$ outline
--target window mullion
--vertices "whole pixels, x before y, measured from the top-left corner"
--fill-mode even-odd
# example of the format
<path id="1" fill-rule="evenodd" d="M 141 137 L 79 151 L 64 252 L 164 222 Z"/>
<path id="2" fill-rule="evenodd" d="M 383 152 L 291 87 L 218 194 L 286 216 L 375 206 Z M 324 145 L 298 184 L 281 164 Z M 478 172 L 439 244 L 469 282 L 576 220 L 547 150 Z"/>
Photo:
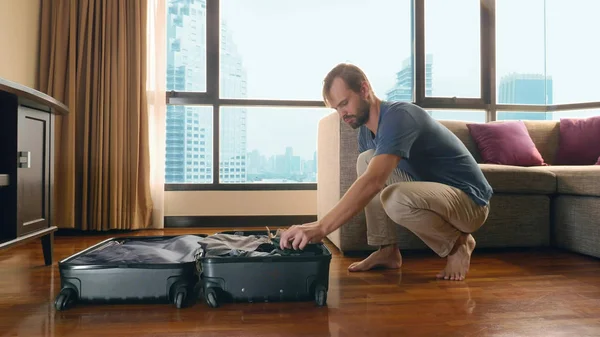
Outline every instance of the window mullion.
<path id="1" fill-rule="evenodd" d="M 481 3 L 481 87 L 481 96 L 485 104 L 488 105 L 486 121 L 496 121 L 496 75 L 495 71 L 496 67 L 496 59 L 495 20 L 495 0 L 482 0 Z"/>
<path id="2" fill-rule="evenodd" d="M 206 35 L 206 39 L 207 43 L 206 48 L 207 70 L 207 94 L 209 102 L 213 104 L 213 145 L 212 149 L 213 171 L 213 184 L 220 185 L 220 155 L 219 151 L 220 137 L 220 108 L 218 101 L 220 95 L 219 91 L 220 47 L 220 15 L 219 0 L 207 0 L 206 5 L 207 20 Z"/>
<path id="3" fill-rule="evenodd" d="M 413 27 L 414 31 L 413 38 L 413 56 L 414 65 L 413 63 L 414 75 L 415 101 L 418 105 L 422 104 L 425 98 L 425 13 L 424 9 L 425 5 L 424 0 L 413 0 Z"/>

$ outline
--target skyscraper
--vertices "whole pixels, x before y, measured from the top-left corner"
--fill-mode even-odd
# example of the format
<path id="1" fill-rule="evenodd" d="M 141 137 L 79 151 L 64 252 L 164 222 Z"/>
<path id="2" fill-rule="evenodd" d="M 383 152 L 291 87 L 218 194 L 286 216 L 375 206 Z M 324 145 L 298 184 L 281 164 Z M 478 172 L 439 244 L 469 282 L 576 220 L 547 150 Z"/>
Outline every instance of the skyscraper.
<path id="1" fill-rule="evenodd" d="M 391 101 L 396 101 L 413 102 L 413 92 L 414 70 L 412 64 L 412 56 L 403 61 L 401 70 L 396 73 L 396 84 L 391 89 L 386 92 L 386 100 Z M 427 97 L 432 95 L 432 67 L 433 57 L 431 54 L 427 54 L 425 67 L 426 77 L 425 89 Z"/>
<path id="2" fill-rule="evenodd" d="M 413 102 L 414 70 L 412 64 L 412 58 L 408 58 L 403 61 L 401 70 L 396 73 L 396 83 L 391 89 L 386 92 L 386 100 L 391 101 Z M 426 110 L 432 117 L 439 120 L 459 120 L 477 122 L 485 122 L 485 114 L 474 113 L 469 111 L 453 110 Z M 425 95 L 429 97 L 434 96 L 433 87 L 433 54 L 427 54 L 425 61 Z"/>
<path id="3" fill-rule="evenodd" d="M 503 77 L 500 81 L 498 99 L 498 104 L 520 104 L 543 105 L 548 105 L 553 103 L 553 82 L 551 77 L 547 77 L 541 74 L 524 74 L 514 73 Z M 497 120 L 552 120 L 552 112 L 527 112 L 497 111 Z"/>
<path id="4" fill-rule="evenodd" d="M 247 157 L 247 109 L 238 107 L 226 107 L 221 109 L 220 120 L 220 167 L 220 181 L 223 183 L 243 183 L 247 181 L 246 163 Z M 222 18 L 221 22 L 220 87 L 221 96 L 228 98 L 247 98 L 247 75 L 242 63 L 242 59 L 233 40 L 232 35 L 225 22 Z"/>
<path id="5" fill-rule="evenodd" d="M 167 183 L 212 183 L 216 172 L 212 172 L 213 162 L 213 114 L 210 107 L 187 106 L 177 106 L 169 105 L 167 109 L 166 128 L 166 166 L 165 179 Z M 167 69 L 166 80 L 167 90 L 201 92 L 206 91 L 206 0 L 170 0 L 167 16 Z M 220 177 L 222 182 L 246 182 L 246 109 L 238 108 L 223 108 L 220 112 Z M 226 25 L 223 21 L 221 27 L 221 58 L 220 85 L 221 95 L 231 98 L 246 98 L 247 81 L 241 58 L 237 51 Z"/>

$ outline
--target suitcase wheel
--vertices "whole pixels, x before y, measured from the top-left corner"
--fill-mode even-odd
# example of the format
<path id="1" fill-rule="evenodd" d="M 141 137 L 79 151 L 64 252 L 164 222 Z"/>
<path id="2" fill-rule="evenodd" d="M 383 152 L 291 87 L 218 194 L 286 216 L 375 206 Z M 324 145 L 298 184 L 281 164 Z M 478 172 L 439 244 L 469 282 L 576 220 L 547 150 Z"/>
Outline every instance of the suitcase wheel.
<path id="1" fill-rule="evenodd" d="M 205 292 L 205 300 L 208 305 L 212 308 L 216 308 L 219 306 L 217 294 L 215 288 L 210 287 L 212 288 L 208 288 Z"/>
<path id="2" fill-rule="evenodd" d="M 178 291 L 176 294 L 175 299 L 175 304 L 178 309 L 181 309 L 184 305 L 186 298 L 186 292 L 182 291 Z"/>
<path id="3" fill-rule="evenodd" d="M 75 302 L 76 298 L 77 295 L 75 290 L 71 288 L 63 288 L 58 295 L 55 301 L 55 308 L 59 311 L 68 309 L 69 306 Z"/>
<path id="4" fill-rule="evenodd" d="M 171 291 L 173 304 L 177 307 L 176 308 L 180 309 L 186 306 L 187 302 L 188 294 L 188 290 L 186 284 L 182 283 L 180 283 L 173 286 Z"/>
<path id="5" fill-rule="evenodd" d="M 325 287 L 320 284 L 315 287 L 315 301 L 318 306 L 325 306 L 327 299 L 327 291 Z"/>

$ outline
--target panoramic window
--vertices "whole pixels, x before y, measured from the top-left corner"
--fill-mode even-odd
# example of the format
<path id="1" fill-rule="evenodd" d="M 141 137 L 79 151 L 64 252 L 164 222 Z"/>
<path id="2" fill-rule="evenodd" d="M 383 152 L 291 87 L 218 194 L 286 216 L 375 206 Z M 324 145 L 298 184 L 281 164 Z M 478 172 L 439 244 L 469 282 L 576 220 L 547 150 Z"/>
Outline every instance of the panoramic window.
<path id="1" fill-rule="evenodd" d="M 384 99 L 398 101 L 413 101 L 413 79 L 411 37 L 412 6 L 410 0 L 396 1 L 385 1 L 388 11 L 381 12 L 377 6 L 364 6 L 364 2 L 354 0 L 345 2 L 312 0 L 296 4 L 273 0 L 244 1 L 240 0 L 221 0 L 220 4 L 219 99 L 242 99 L 305 101 L 314 105 L 289 107 L 269 106 L 268 102 L 259 106 L 221 105 L 219 109 L 219 143 L 217 149 L 212 139 L 213 125 L 213 110 L 209 107 L 169 105 L 167 113 L 167 142 L 166 183 L 171 184 L 211 184 L 217 181 L 217 174 L 213 172 L 213 153 L 219 153 L 218 180 L 222 184 L 293 183 L 316 183 L 316 139 L 318 120 L 333 110 L 313 106 L 322 101 L 321 91 L 323 78 L 332 67 L 341 62 L 352 62 L 365 70 L 377 95 Z M 169 0 L 168 21 L 168 61 L 167 90 L 187 92 L 205 92 L 207 87 L 206 64 L 207 1 Z M 366 26 L 381 33 L 373 35 L 370 31 L 357 28 L 352 35 L 332 35 L 345 22 Z M 367 40 L 376 45 L 386 46 L 385 51 L 373 58 L 373 53 L 360 43 Z M 307 17 L 311 17 L 311 25 L 306 24 Z M 394 22 L 394 29 L 390 31 L 390 22 Z"/>
<path id="2" fill-rule="evenodd" d="M 166 81 L 169 101 L 166 122 L 166 184 L 179 188 L 237 189 L 258 188 L 313 188 L 317 180 L 317 132 L 319 119 L 334 111 L 323 107 L 321 90 L 323 78 L 330 69 L 340 62 L 351 62 L 365 71 L 377 96 L 384 100 L 412 102 L 423 106 L 430 115 L 439 120 L 485 122 L 488 115 L 500 120 L 557 120 L 564 117 L 588 117 L 600 114 L 594 106 L 600 99 L 594 80 L 600 76 L 600 47 L 588 36 L 599 29 L 594 15 L 600 11 L 600 2 L 592 0 L 543 0 L 461 1 L 427 0 L 414 3 L 423 9 L 423 18 L 414 18 L 413 0 L 381 0 L 368 4 L 358 0 L 308 0 L 301 2 L 274 0 L 167 0 L 167 66 Z M 488 84 L 482 82 L 481 38 L 482 12 L 487 5 L 495 6 L 495 54 L 490 56 L 495 58 L 496 102 L 487 108 L 480 100 L 454 100 L 446 98 L 485 98 Z M 419 102 L 414 95 L 415 73 L 415 47 L 424 46 L 424 78 L 426 98 L 445 98 L 441 100 L 429 99 Z M 208 63 L 219 62 L 218 77 L 207 78 Z M 213 50 L 208 50 L 207 35 L 212 30 L 219 39 Z M 424 21 L 424 32 L 419 32 L 415 23 Z"/>

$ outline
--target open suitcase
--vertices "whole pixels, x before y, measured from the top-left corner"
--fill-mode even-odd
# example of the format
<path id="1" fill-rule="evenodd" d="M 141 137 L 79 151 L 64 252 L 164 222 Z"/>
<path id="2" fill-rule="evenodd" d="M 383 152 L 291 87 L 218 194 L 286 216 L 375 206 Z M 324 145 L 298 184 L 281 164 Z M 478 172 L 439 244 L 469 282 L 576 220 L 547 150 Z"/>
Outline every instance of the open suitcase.
<path id="1" fill-rule="evenodd" d="M 209 257 L 205 254 L 200 256 L 198 265 L 201 269 L 200 282 L 206 303 L 211 307 L 218 307 L 221 302 L 258 302 L 281 301 L 301 301 L 314 300 L 319 307 L 326 304 L 329 281 L 329 270 L 332 254 L 323 243 L 309 244 L 302 252 L 289 251 L 270 256 Z M 218 234 L 249 236 L 266 236 L 264 231 L 231 231 Z"/>
<path id="2" fill-rule="evenodd" d="M 123 237 L 107 239 L 63 260 L 58 263 L 61 280 L 61 290 L 55 301 L 56 310 L 64 310 L 79 301 L 88 302 L 124 302 L 128 303 L 139 302 L 173 302 L 178 309 L 189 303 L 194 296 L 199 277 L 197 265 L 199 248 L 197 241 L 205 235 L 184 235 L 178 236 Z"/>
<path id="3" fill-rule="evenodd" d="M 76 302 L 109 303 L 123 302 L 128 303 L 174 303 L 178 309 L 187 306 L 199 297 L 203 298 L 210 307 L 218 307 L 222 302 L 293 301 L 314 300 L 319 307 L 325 305 L 328 291 L 331 253 L 323 243 L 310 244 L 302 251 L 280 251 L 275 243 L 264 245 L 270 247 L 272 252 L 252 252 L 235 256 L 233 248 L 224 255 L 215 256 L 215 251 L 199 244 L 202 240 L 222 235 L 249 241 L 264 240 L 267 236 L 265 231 L 217 232 L 215 236 L 193 235 L 110 238 L 58 262 L 61 279 L 61 290 L 55 301 L 56 310 L 65 310 Z"/>

